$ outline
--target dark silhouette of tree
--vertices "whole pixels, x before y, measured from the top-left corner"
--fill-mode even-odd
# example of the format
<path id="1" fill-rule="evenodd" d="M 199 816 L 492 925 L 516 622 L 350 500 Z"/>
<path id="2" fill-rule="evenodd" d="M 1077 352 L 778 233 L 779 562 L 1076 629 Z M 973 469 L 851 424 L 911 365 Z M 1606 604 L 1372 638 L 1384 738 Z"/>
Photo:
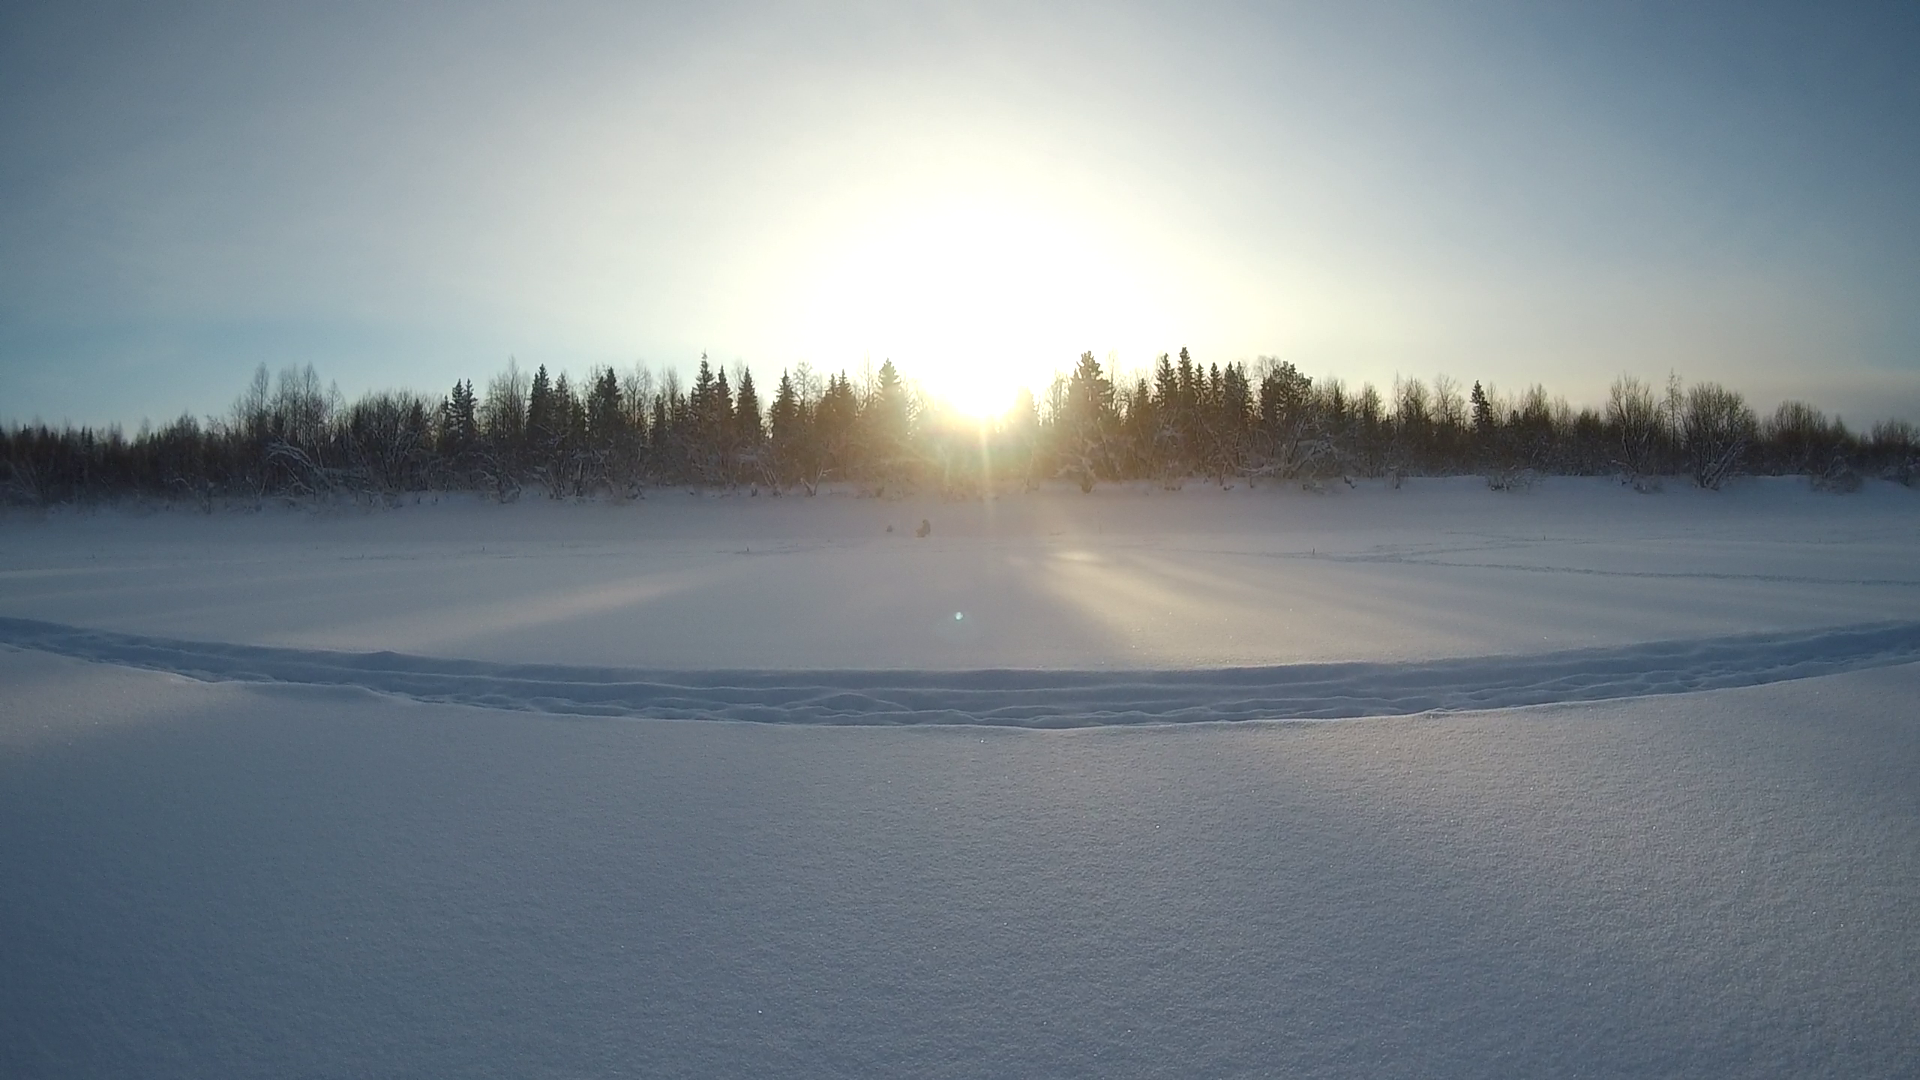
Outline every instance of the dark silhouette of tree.
<path id="1" fill-rule="evenodd" d="M 1605 419 L 1619 452 L 1614 461 L 1631 482 L 1638 482 L 1658 471 L 1663 426 L 1661 412 L 1648 385 L 1634 377 L 1622 374 L 1610 387 Z"/>
<path id="2" fill-rule="evenodd" d="M 744 445 L 755 446 L 763 439 L 765 434 L 760 404 L 750 371 L 743 370 L 735 402 L 734 417 L 737 436 Z"/>
<path id="3" fill-rule="evenodd" d="M 1277 359 L 1202 365 L 1184 348 L 1176 361 L 1163 353 L 1148 376 L 1121 386 L 1088 352 L 1036 402 L 1028 391 L 997 425 L 962 427 L 925 410 L 890 360 L 859 388 L 843 371 L 819 385 L 805 368 L 783 373 L 772 406 L 763 408 L 750 370 L 738 369 L 738 389 L 704 357 L 688 393 L 671 367 L 653 376 L 595 367 L 580 384 L 543 366 L 527 378 L 512 359 L 480 392 L 464 378 L 433 402 L 406 391 L 381 391 L 347 402 L 310 367 L 256 370 L 228 413 L 204 421 L 191 416 L 136 433 L 30 424 L 0 429 L 0 500 L 37 505 L 122 496 L 157 498 L 210 510 L 222 499 L 254 503 L 276 496 L 393 501 L 402 491 L 452 488 L 510 500 L 527 484 L 554 496 L 637 493 L 648 483 L 805 485 L 810 492 L 827 478 L 859 482 L 875 493 L 934 488 L 954 498 L 990 493 L 998 483 L 1064 475 L 1090 489 L 1097 481 L 1148 477 L 1173 487 L 1189 476 L 1287 478 L 1313 485 L 1330 476 L 1438 475 L 1477 465 L 1495 488 L 1523 484 L 1531 473 L 1615 474 L 1653 491 L 1659 475 L 1680 471 L 1713 488 L 1743 470 L 1808 475 L 1820 491 L 1851 491 L 1863 471 L 1911 484 L 1920 469 L 1920 440 L 1906 421 L 1887 421 L 1864 440 L 1805 402 L 1785 402 L 1760 424 L 1738 393 L 1710 382 L 1687 387 L 1670 377 L 1664 395 L 1628 375 L 1616 380 L 1603 407 L 1576 410 L 1537 383 L 1509 403 L 1477 381 L 1464 396 L 1449 378 L 1396 380 L 1389 402 L 1370 384 L 1351 395 L 1337 377 L 1316 381 Z"/>
<path id="4" fill-rule="evenodd" d="M 536 371 L 529 389 L 525 428 L 531 438 L 543 443 L 552 435 L 555 409 L 552 391 L 552 385 L 546 367 L 543 363 Z"/>
<path id="5" fill-rule="evenodd" d="M 740 470 L 751 481 L 774 483 L 774 478 L 762 453 L 766 436 L 759 401 L 750 370 L 743 368 L 733 410 L 733 441 Z"/>
<path id="6" fill-rule="evenodd" d="M 1262 377 L 1259 388 L 1258 413 L 1262 441 L 1260 447 L 1265 475 L 1293 479 L 1329 455 L 1330 445 L 1327 430 L 1327 419 L 1316 406 L 1312 381 L 1289 362 L 1275 362 Z"/>
<path id="7" fill-rule="evenodd" d="M 462 459 L 473 450 L 478 441 L 480 432 L 477 400 L 470 380 L 456 382 L 441 407 L 440 451 L 451 460 Z"/>
<path id="8" fill-rule="evenodd" d="M 1849 441 L 1844 426 L 1836 422 L 1830 424 L 1820 410 L 1803 401 L 1790 400 L 1781 403 L 1766 424 L 1765 436 L 1769 447 L 1767 464 L 1783 472 L 1822 475 L 1831 468 L 1842 447 Z"/>
<path id="9" fill-rule="evenodd" d="M 577 453 L 581 460 L 579 475 L 584 489 L 631 490 L 634 480 L 635 441 L 623 388 L 616 372 L 608 365 L 592 377 L 585 404 L 584 430 Z"/>
<path id="10" fill-rule="evenodd" d="M 876 481 L 876 493 L 883 493 L 889 485 L 897 487 L 906 480 L 914 464 L 909 441 L 910 410 L 906 390 L 892 361 L 884 360 L 876 375 L 870 392 L 860 408 L 857 420 L 858 450 L 867 478 Z"/>
<path id="11" fill-rule="evenodd" d="M 815 412 L 815 430 L 820 458 L 817 479 L 852 476 L 854 469 L 853 441 L 855 424 L 860 408 L 847 374 L 842 372 L 837 376 L 829 376 L 824 392 Z"/>
<path id="12" fill-rule="evenodd" d="M 1075 479 L 1083 492 L 1091 491 L 1097 478 L 1113 476 L 1113 457 L 1109 442 L 1119 427 L 1114 388 L 1091 351 L 1082 354 L 1067 384 L 1062 427 L 1061 465 L 1063 473 Z"/>
<path id="13" fill-rule="evenodd" d="M 1475 380 L 1469 398 L 1471 410 L 1471 423 L 1474 434 L 1483 444 L 1491 438 L 1497 425 L 1496 415 L 1489 398 L 1481 383 Z"/>
<path id="14" fill-rule="evenodd" d="M 789 372 L 783 369 L 774 400 L 768 411 L 769 445 L 775 484 L 805 482 L 811 494 L 817 483 L 817 465 L 812 445 L 813 437 L 810 408 L 802 399 Z"/>
<path id="15" fill-rule="evenodd" d="M 1690 473 L 1698 487 L 1717 490 L 1740 469 L 1756 428 L 1754 417 L 1739 394 L 1716 383 L 1696 384 L 1686 392 L 1681 420 L 1682 436 Z"/>
<path id="16" fill-rule="evenodd" d="M 703 353 L 688 401 L 692 426 L 686 440 L 691 459 L 693 478 L 706 483 L 720 483 L 730 480 L 729 469 L 732 460 L 733 412 L 731 393 L 724 370 L 716 372 Z"/>
<path id="17" fill-rule="evenodd" d="M 589 442 L 597 448 L 612 449 L 626 433 L 626 417 L 623 405 L 623 393 L 614 369 L 607 366 L 594 377 L 588 395 L 586 411 L 586 426 Z"/>

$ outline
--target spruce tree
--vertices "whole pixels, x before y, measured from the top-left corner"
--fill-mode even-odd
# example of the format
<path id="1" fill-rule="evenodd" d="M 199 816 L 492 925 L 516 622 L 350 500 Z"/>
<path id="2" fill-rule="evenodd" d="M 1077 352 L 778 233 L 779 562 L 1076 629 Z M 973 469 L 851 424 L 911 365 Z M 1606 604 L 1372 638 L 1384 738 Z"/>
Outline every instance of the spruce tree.
<path id="1" fill-rule="evenodd" d="M 1167 353 L 1161 353 L 1157 359 L 1154 375 L 1153 398 L 1155 405 L 1164 413 L 1169 411 L 1175 406 L 1178 390 L 1178 378 Z"/>
<path id="2" fill-rule="evenodd" d="M 623 440 L 625 421 L 621 389 L 617 375 L 612 367 L 608 366 L 594 379 L 587 406 L 586 424 L 589 437 L 597 449 L 614 450 Z"/>
<path id="3" fill-rule="evenodd" d="M 789 373 L 783 370 L 775 399 L 768 412 L 773 466 L 776 477 L 782 480 L 790 480 L 802 474 L 803 462 L 802 404 Z"/>
<path id="4" fill-rule="evenodd" d="M 1082 354 L 1067 386 L 1064 444 L 1061 449 L 1066 469 L 1077 478 L 1084 493 L 1091 490 L 1096 478 L 1111 473 L 1110 435 L 1118 428 L 1114 388 L 1091 351 Z"/>
<path id="5" fill-rule="evenodd" d="M 471 448 L 478 435 L 477 404 L 471 381 L 456 381 L 442 408 L 442 437 L 445 453 L 457 457 Z"/>
<path id="6" fill-rule="evenodd" d="M 815 437 L 823 457 L 822 469 L 853 472 L 861 463 L 854 459 L 851 442 L 858 404 L 848 377 L 844 371 L 837 376 L 829 376 L 825 390 L 815 412 Z"/>
<path id="7" fill-rule="evenodd" d="M 543 363 L 536 371 L 528 396 L 526 430 L 530 441 L 538 445 L 542 444 L 548 439 L 554 423 L 552 385 L 546 368 Z"/>
<path id="8" fill-rule="evenodd" d="M 734 412 L 732 394 L 724 368 L 716 373 L 713 390 L 708 400 L 710 422 L 716 434 L 728 441 L 732 435 Z"/>
<path id="9" fill-rule="evenodd" d="M 778 442 L 790 439 L 796 432 L 800 403 L 789 373 L 783 370 L 774 401 L 767 415 L 773 439 Z"/>
<path id="10" fill-rule="evenodd" d="M 707 356 L 703 351 L 693 386 L 688 396 L 688 404 L 696 416 L 704 419 L 710 415 L 715 379 Z"/>
<path id="11" fill-rule="evenodd" d="M 551 397 L 551 419 L 552 437 L 557 442 L 569 440 L 577 436 L 584 425 L 584 408 L 567 375 L 563 371 L 554 381 Z"/>
<path id="12" fill-rule="evenodd" d="M 866 467 L 883 481 L 898 480 L 905 466 L 909 420 L 906 390 L 889 358 L 884 361 L 877 374 L 870 399 L 863 404 L 858 421 Z"/>
<path id="13" fill-rule="evenodd" d="M 1496 421 L 1491 403 L 1480 382 L 1476 380 L 1470 392 L 1472 423 L 1476 435 L 1483 438 L 1489 435 L 1495 425 Z"/>
<path id="14" fill-rule="evenodd" d="M 734 407 L 734 423 L 740 443 L 748 447 L 757 447 L 764 438 L 761 411 L 750 370 L 743 369 Z"/>

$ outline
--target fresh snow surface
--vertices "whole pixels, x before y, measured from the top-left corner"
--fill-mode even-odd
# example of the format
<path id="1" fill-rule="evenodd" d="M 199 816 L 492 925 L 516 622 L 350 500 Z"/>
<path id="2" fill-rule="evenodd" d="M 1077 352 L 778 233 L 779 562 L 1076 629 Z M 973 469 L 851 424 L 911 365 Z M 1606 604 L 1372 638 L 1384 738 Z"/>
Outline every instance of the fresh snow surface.
<path id="1" fill-rule="evenodd" d="M 15 1077 L 489 1076 L 806 1077 L 1913 1077 L 1920 1026 L 1920 664 L 1694 694 L 1478 713 L 1325 724 L 1170 725 L 1073 729 L 823 727 L 559 717 L 417 703 L 351 690 L 200 681 L 26 651 L 0 656 L 0 1075 Z"/>
<path id="2" fill-rule="evenodd" d="M 636 503 L 561 504 L 535 498 L 505 506 L 463 499 L 378 511 L 269 508 L 259 513 L 68 512 L 0 521 L 0 615 L 175 640 L 652 671 L 1201 669 L 1500 656 L 1920 620 L 1920 492 L 1877 481 L 1848 497 L 1810 493 L 1804 480 L 1755 480 L 1719 494 L 1681 488 L 1646 496 L 1604 480 L 1550 479 L 1528 493 L 1494 493 L 1472 477 L 1310 494 L 1291 487 L 1055 490 L 982 502 L 656 493 Z"/>
<path id="3" fill-rule="evenodd" d="M 1920 1036 L 1920 493 L 1881 482 L 1835 497 L 1789 479 L 1643 496 L 1606 482 L 1554 479 L 1515 494 L 1463 479 L 1332 490 L 1123 487 L 1008 495 L 988 503 L 659 492 L 632 504 L 423 498 L 395 509 L 67 510 L 0 517 L 0 1076 L 494 1075 L 499 1076 L 1913 1076 Z"/>

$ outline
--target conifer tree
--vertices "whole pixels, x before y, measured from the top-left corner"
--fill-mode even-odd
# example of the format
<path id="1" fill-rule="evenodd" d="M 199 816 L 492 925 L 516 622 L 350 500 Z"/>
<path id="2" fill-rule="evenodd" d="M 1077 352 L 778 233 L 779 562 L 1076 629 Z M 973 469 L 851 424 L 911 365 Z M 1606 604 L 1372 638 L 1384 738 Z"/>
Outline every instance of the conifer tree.
<path id="1" fill-rule="evenodd" d="M 688 396 L 689 429 L 686 433 L 687 449 L 695 477 L 714 482 L 724 478 L 728 425 L 721 420 L 723 415 L 730 417 L 731 405 L 723 371 L 716 374 L 707 357 L 703 352 L 693 386 Z"/>
<path id="2" fill-rule="evenodd" d="M 1063 467 L 1079 482 L 1083 492 L 1091 491 L 1096 478 L 1112 474 L 1112 453 L 1108 442 L 1118 427 L 1114 389 L 1092 352 L 1083 352 L 1066 388 L 1065 414 L 1062 418 L 1064 444 L 1060 446 Z"/>
<path id="3" fill-rule="evenodd" d="M 806 433 L 804 429 L 804 407 L 790 374 L 784 369 L 774 399 L 768 413 L 773 471 L 777 481 L 787 482 L 807 474 Z"/>
<path id="4" fill-rule="evenodd" d="M 1481 383 L 1476 379 L 1470 393 L 1471 416 L 1472 427 L 1476 435 L 1483 439 L 1489 436 L 1496 423 L 1494 412 L 1490 400 Z"/>
<path id="5" fill-rule="evenodd" d="M 737 471 L 750 481 L 775 480 L 762 453 L 765 436 L 760 409 L 750 370 L 742 367 L 740 374 L 739 386 L 729 423 L 729 439 L 732 445 Z"/>
<path id="6" fill-rule="evenodd" d="M 478 436 L 477 404 L 471 381 L 456 381 L 442 407 L 442 422 L 441 427 L 444 452 L 455 457 L 464 454 L 472 447 Z"/>
<path id="7" fill-rule="evenodd" d="M 857 421 L 858 449 L 864 471 L 883 485 L 904 479 L 908 452 L 909 409 L 906 390 L 889 358 L 884 361 L 875 378 L 869 399 L 861 405 Z"/>
<path id="8" fill-rule="evenodd" d="M 822 459 L 822 470 L 845 474 L 853 470 L 854 463 L 851 459 L 851 443 L 858 406 L 849 378 L 844 371 L 837 376 L 830 376 L 815 414 L 815 433 Z"/>
<path id="9" fill-rule="evenodd" d="M 1205 375 L 1197 371 L 1188 349 L 1183 346 L 1178 355 L 1179 361 L 1176 371 L 1176 396 L 1173 413 L 1183 458 L 1177 466 L 1183 470 L 1190 466 L 1192 456 L 1197 453 L 1201 440 L 1201 421 L 1198 415 Z"/>
<path id="10" fill-rule="evenodd" d="M 716 436 L 724 441 L 731 437 L 734 417 L 734 411 L 732 391 L 724 367 L 716 372 L 712 392 L 708 399 L 709 421 Z"/>
<path id="11" fill-rule="evenodd" d="M 768 412 L 768 417 L 772 437 L 777 442 L 789 441 L 797 432 L 800 404 L 797 393 L 789 373 L 783 370 L 774 401 Z"/>
<path id="12" fill-rule="evenodd" d="M 695 415 L 703 420 L 711 416 L 712 408 L 711 401 L 715 388 L 715 377 L 706 354 L 703 352 L 694 382 L 688 396 L 688 402 Z"/>
<path id="13" fill-rule="evenodd" d="M 1172 365 L 1168 354 L 1162 352 L 1157 359 L 1155 368 L 1153 394 L 1155 403 L 1164 410 L 1173 407 L 1178 391 L 1178 377 Z"/>
<path id="14" fill-rule="evenodd" d="M 765 439 L 761 410 L 750 370 L 743 369 L 733 411 L 738 441 L 745 447 L 756 447 Z"/>
<path id="15" fill-rule="evenodd" d="M 554 381 L 551 397 L 551 421 L 552 437 L 556 443 L 569 441 L 576 437 L 584 426 L 584 408 L 566 373 L 562 372 Z"/>
<path id="16" fill-rule="evenodd" d="M 586 426 L 589 439 L 598 450 L 614 450 L 623 440 L 625 421 L 622 391 L 617 374 L 609 365 L 594 378 L 586 409 Z"/>
<path id="17" fill-rule="evenodd" d="M 1169 480 L 1183 469 L 1183 449 L 1182 444 L 1183 416 L 1180 377 L 1167 354 L 1163 353 L 1157 358 L 1152 401 L 1155 415 L 1150 445 L 1144 451 L 1154 470 L 1165 480 Z"/>
<path id="18" fill-rule="evenodd" d="M 546 368 L 543 363 L 536 371 L 528 394 L 526 428 L 529 439 L 538 445 L 543 443 L 549 438 L 554 422 L 554 406 L 551 382 Z"/>

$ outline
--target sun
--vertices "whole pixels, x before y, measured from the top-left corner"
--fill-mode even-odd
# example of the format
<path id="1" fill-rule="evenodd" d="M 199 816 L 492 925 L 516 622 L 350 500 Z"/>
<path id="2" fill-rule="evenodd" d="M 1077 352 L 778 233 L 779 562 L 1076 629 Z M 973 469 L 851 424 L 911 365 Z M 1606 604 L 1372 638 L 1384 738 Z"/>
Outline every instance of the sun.
<path id="1" fill-rule="evenodd" d="M 804 308 L 804 339 L 813 356 L 860 356 L 875 364 L 888 358 L 932 395 L 966 416 L 988 420 L 1007 412 L 1023 389 L 1035 390 L 1086 349 L 1102 350 L 1122 335 L 1135 334 L 1151 305 L 1110 248 L 1063 216 L 1003 202 L 970 201 L 913 207 L 868 221 L 822 260 Z"/>

